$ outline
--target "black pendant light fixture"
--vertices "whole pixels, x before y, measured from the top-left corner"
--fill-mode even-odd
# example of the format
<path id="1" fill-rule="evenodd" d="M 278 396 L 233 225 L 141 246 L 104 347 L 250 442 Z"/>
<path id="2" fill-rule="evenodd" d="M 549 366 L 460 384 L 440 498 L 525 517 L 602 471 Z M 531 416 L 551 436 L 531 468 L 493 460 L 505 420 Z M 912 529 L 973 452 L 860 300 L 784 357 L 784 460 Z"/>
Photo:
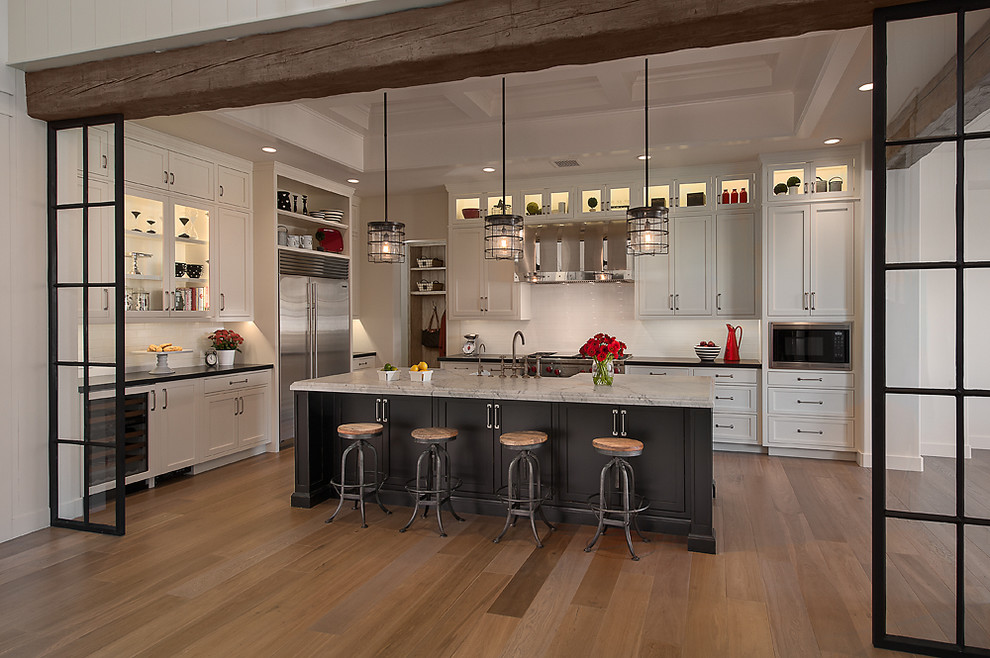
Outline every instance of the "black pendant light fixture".
<path id="1" fill-rule="evenodd" d="M 500 209 L 500 213 L 488 214 L 485 219 L 485 258 L 492 260 L 508 260 L 517 261 L 522 254 L 523 234 L 523 217 L 509 213 L 510 207 L 507 202 L 506 190 L 505 123 L 505 77 L 502 81 L 502 194 L 501 201 L 496 207 Z"/>
<path id="2" fill-rule="evenodd" d="M 385 91 L 383 109 L 384 172 L 384 221 L 374 221 L 368 223 L 368 261 L 375 263 L 405 263 L 404 223 L 390 221 L 388 211 L 388 155 L 387 110 L 387 93 Z"/>
<path id="3" fill-rule="evenodd" d="M 635 256 L 642 255 L 660 255 L 668 253 L 669 243 L 668 208 L 658 201 L 642 207 L 630 208 L 627 212 L 626 226 L 627 232 L 627 253 Z M 644 163 L 645 179 L 644 196 L 649 197 L 649 160 L 648 71 L 648 58 L 644 64 Z"/>

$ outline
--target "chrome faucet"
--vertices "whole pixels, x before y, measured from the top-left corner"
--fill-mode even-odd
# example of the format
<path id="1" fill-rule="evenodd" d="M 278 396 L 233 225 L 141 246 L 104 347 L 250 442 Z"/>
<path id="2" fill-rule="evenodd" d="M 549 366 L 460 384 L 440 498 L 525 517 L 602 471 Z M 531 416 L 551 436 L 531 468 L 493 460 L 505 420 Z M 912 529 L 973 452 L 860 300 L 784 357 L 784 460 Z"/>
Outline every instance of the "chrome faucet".
<path id="1" fill-rule="evenodd" d="M 517 330 L 513 336 L 512 343 L 512 373 L 511 377 L 518 377 L 517 370 L 516 339 L 517 337 L 521 339 L 521 344 L 525 346 L 525 339 L 523 333 Z"/>
<path id="2" fill-rule="evenodd" d="M 477 348 L 478 364 L 478 368 L 477 375 L 482 376 L 483 372 L 482 363 L 482 359 L 481 355 L 483 351 L 486 351 L 486 346 L 484 343 L 480 343 Z"/>

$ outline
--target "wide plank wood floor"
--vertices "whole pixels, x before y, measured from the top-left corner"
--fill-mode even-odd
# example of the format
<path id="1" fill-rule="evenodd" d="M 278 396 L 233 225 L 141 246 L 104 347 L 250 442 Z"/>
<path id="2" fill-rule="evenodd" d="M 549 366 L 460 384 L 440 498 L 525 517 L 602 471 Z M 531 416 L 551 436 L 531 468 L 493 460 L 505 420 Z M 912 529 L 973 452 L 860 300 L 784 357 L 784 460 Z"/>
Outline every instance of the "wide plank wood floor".
<path id="1" fill-rule="evenodd" d="M 449 538 L 437 537 L 432 525 L 419 520 L 407 534 L 397 533 L 411 510 L 399 507 L 390 518 L 369 507 L 369 528 L 361 530 L 357 513 L 348 509 L 332 526 L 323 524 L 332 509 L 328 502 L 311 510 L 291 509 L 292 451 L 258 457 L 197 476 L 178 479 L 128 497 L 128 535 L 118 538 L 48 528 L 0 545 L 0 654 L 22 656 L 373 656 L 840 656 L 895 655 L 872 649 L 870 602 L 870 471 L 848 463 L 717 453 L 715 517 L 719 555 L 689 553 L 683 538 L 653 535 L 651 544 L 637 545 L 643 559 L 632 562 L 618 533 L 610 532 L 592 554 L 582 551 L 592 532 L 589 527 L 563 525 L 537 550 L 521 524 L 497 545 L 492 543 L 504 520 L 469 515 L 465 523 L 448 522 Z"/>

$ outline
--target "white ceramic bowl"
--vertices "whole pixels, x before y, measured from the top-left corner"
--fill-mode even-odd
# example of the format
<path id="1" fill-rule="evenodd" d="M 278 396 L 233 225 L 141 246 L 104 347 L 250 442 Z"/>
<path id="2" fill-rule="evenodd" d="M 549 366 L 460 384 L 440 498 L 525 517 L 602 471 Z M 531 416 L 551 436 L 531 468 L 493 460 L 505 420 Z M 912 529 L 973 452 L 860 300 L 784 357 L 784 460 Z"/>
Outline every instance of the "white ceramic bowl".
<path id="1" fill-rule="evenodd" d="M 703 361 L 714 361 L 719 355 L 721 351 L 721 346 L 707 347 L 702 347 L 695 344 L 694 349 L 699 358 Z"/>
<path id="2" fill-rule="evenodd" d="M 413 381 L 426 382 L 431 381 L 433 372 L 432 370 L 428 370 L 424 371 L 409 371 L 410 380 Z"/>
<path id="3" fill-rule="evenodd" d="M 380 370 L 378 372 L 378 377 L 380 381 L 391 381 L 397 378 L 399 370 L 388 371 Z"/>

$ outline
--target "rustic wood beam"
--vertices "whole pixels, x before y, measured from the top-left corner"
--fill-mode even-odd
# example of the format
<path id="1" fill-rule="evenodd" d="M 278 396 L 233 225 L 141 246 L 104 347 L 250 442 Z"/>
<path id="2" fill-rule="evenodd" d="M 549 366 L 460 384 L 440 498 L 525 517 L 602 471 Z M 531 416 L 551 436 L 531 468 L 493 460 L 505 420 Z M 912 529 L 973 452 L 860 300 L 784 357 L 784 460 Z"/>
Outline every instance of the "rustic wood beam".
<path id="1" fill-rule="evenodd" d="M 904 0 L 671 0 L 661 3 L 656 0 L 460 0 L 453 3 L 320 26 L 206 44 L 158 53 L 148 53 L 26 73 L 28 114 L 38 119 L 53 120 L 121 112 L 127 119 L 212 110 L 458 80 L 473 76 L 489 76 L 719 45 L 870 25 L 874 8 L 902 4 Z"/>

